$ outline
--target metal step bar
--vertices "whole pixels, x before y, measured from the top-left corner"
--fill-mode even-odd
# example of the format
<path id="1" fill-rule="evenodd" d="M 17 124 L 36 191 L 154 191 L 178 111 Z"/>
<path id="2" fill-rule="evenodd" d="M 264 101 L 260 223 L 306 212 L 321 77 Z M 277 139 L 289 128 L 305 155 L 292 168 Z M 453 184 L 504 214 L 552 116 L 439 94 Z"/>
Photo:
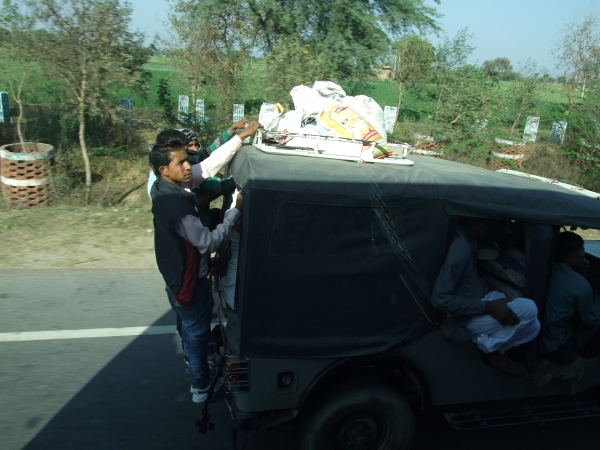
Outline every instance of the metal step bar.
<path id="1" fill-rule="evenodd" d="M 497 409 L 474 405 L 467 411 L 444 413 L 444 417 L 453 428 L 461 430 L 467 430 L 484 429 L 527 424 L 536 424 L 584 418 L 600 417 L 600 406 L 591 399 L 579 400 L 574 399 L 561 403 L 543 404 L 523 403 L 518 406 Z"/>

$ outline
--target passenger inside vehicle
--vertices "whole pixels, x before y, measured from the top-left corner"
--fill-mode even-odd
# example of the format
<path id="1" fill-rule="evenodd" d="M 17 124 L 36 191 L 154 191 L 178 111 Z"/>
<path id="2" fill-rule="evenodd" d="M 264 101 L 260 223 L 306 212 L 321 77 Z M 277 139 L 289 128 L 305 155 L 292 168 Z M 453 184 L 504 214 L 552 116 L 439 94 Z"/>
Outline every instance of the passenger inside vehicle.
<path id="1" fill-rule="evenodd" d="M 241 226 L 241 222 L 234 230 L 229 244 L 226 249 L 229 253 L 229 257 L 227 264 L 226 272 L 220 279 L 220 291 L 226 303 L 231 309 L 235 309 L 235 294 L 237 274 L 237 269 L 239 253 Z"/>
<path id="2" fill-rule="evenodd" d="M 504 266 L 525 277 L 526 275 L 526 256 L 525 247 L 524 222 L 509 222 L 504 232 L 497 241 L 500 248 L 500 254 L 497 261 Z"/>
<path id="3" fill-rule="evenodd" d="M 585 269 L 590 266 L 585 257 L 584 241 L 580 236 L 572 232 L 566 231 L 559 234 L 558 241 L 556 259 L 552 269 L 544 315 L 544 324 L 542 334 L 542 348 L 543 357 L 557 364 L 568 364 L 574 362 L 580 355 L 588 357 L 593 356 L 600 356 L 600 300 L 584 276 Z"/>
<path id="4" fill-rule="evenodd" d="M 535 339 L 540 331 L 536 304 L 532 300 L 524 298 L 507 298 L 506 294 L 498 291 L 490 290 L 486 282 L 477 272 L 477 257 L 478 239 L 485 237 L 492 224 L 489 220 L 478 218 L 465 218 L 460 221 L 456 234 L 433 288 L 432 297 L 432 304 L 446 314 L 441 326 L 445 336 L 456 341 L 472 340 L 481 351 L 485 362 L 511 375 L 526 377 L 528 373 L 523 366 L 510 358 L 505 354 L 507 350 Z"/>
<path id="5" fill-rule="evenodd" d="M 478 268 L 480 275 L 486 282 L 489 289 L 498 291 L 503 293 L 509 298 L 518 298 L 523 297 L 526 287 L 526 261 L 524 231 L 524 226 L 523 222 L 509 222 L 499 233 L 493 245 L 498 247 L 500 250 L 495 252 L 496 257 L 488 258 L 480 249 L 479 254 Z"/>

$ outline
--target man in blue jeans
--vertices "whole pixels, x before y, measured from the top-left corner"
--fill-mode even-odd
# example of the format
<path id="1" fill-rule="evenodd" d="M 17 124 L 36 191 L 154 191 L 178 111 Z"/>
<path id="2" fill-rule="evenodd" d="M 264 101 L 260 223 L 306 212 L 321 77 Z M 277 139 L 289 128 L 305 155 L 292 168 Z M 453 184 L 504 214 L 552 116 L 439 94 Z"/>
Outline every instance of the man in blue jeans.
<path id="1" fill-rule="evenodd" d="M 214 176 L 226 164 L 231 160 L 242 144 L 242 140 L 254 134 L 261 125 L 252 121 L 246 129 L 213 152 L 210 156 L 198 164 L 191 166 L 186 152 L 187 140 L 186 135 L 176 130 L 163 131 L 149 154 L 150 165 L 158 178 L 151 188 L 155 233 L 155 250 L 158 267 L 167 285 L 169 302 L 181 319 L 184 350 L 190 361 L 192 401 L 199 403 L 206 402 L 211 378 L 207 357 L 213 302 L 207 277 L 210 254 L 230 238 L 233 229 L 241 217 L 243 199 L 240 193 L 236 200 L 236 205 L 213 231 L 204 226 L 198 216 L 197 196 L 185 189 L 193 189 L 207 179 Z"/>
<path id="2" fill-rule="evenodd" d="M 232 177 L 221 181 L 218 177 L 213 177 L 206 180 L 193 190 L 197 197 L 199 212 L 199 216 L 204 226 L 208 227 L 212 231 L 220 221 L 220 211 L 216 209 L 210 209 L 210 202 L 217 198 L 221 195 L 231 193 L 235 188 L 235 183 Z M 190 164 L 193 165 L 198 163 L 209 157 L 214 151 L 227 142 L 236 135 L 236 131 L 241 130 L 251 122 L 245 118 L 232 124 L 229 129 L 221 133 L 208 147 L 201 149 L 196 133 L 189 129 L 177 129 L 186 136 L 187 142 L 187 152 Z M 152 201 L 151 190 L 158 177 L 151 169 L 147 187 L 149 197 Z M 165 130 L 166 136 L 159 134 L 156 139 L 156 145 L 162 145 L 164 138 L 170 136 L 173 130 Z M 178 314 L 176 328 L 178 333 L 181 338 L 182 348 L 183 350 L 183 340 L 181 318 Z M 189 361 L 184 349 L 184 360 L 186 367 L 186 372 L 190 373 L 189 365 Z M 168 295 L 169 289 L 168 285 L 165 289 Z M 209 366 L 212 360 L 209 357 Z M 216 218 L 215 214 L 219 214 Z"/>

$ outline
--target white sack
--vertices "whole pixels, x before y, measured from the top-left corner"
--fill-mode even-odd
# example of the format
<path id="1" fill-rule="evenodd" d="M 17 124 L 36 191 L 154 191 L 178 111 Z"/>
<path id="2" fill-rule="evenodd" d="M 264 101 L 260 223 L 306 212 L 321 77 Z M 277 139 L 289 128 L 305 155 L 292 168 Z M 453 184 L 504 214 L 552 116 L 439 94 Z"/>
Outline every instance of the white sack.
<path id="1" fill-rule="evenodd" d="M 382 108 L 371 98 L 363 95 L 355 96 L 347 96 L 344 90 L 338 85 L 329 81 L 316 81 L 312 88 L 302 85 L 294 87 L 290 93 L 293 99 L 295 111 L 299 112 L 301 117 L 301 133 L 325 136 L 339 136 L 336 132 L 329 127 L 320 122 L 321 113 L 330 111 L 332 106 L 345 106 L 355 111 L 374 129 L 378 132 L 384 142 L 387 142 L 387 134 L 385 129 L 384 114 Z M 278 130 L 282 128 L 274 124 Z"/>
<path id="2" fill-rule="evenodd" d="M 294 109 L 297 111 L 301 111 L 302 115 L 302 122 L 305 123 L 310 117 L 315 118 L 324 110 L 328 109 L 335 101 L 322 96 L 315 90 L 306 86 L 301 85 L 293 88 L 290 94 L 294 103 Z"/>
<path id="3" fill-rule="evenodd" d="M 280 112 L 278 107 L 274 104 L 267 103 L 263 102 L 259 114 L 259 123 L 267 130 L 272 130 L 276 124 L 280 116 Z"/>
<path id="4" fill-rule="evenodd" d="M 347 96 L 342 99 L 341 104 L 352 109 L 361 115 L 371 126 L 377 130 L 385 142 L 387 142 L 387 134 L 385 129 L 384 112 L 377 102 L 372 98 L 362 95 L 356 96 Z"/>
<path id="5" fill-rule="evenodd" d="M 308 135 L 322 136 L 335 137 L 340 137 L 335 131 L 330 128 L 326 126 L 322 125 L 318 122 L 312 122 L 304 126 L 301 130 L 301 134 Z"/>
<path id="6" fill-rule="evenodd" d="M 313 88 L 316 91 L 323 97 L 330 99 L 336 102 L 336 103 L 340 103 L 343 98 L 346 97 L 346 92 L 338 85 L 330 81 L 315 81 Z"/>
<path id="7" fill-rule="evenodd" d="M 274 124 L 273 128 L 269 128 L 269 130 L 289 133 L 301 133 L 302 117 L 302 111 L 292 110 L 282 114 Z"/>

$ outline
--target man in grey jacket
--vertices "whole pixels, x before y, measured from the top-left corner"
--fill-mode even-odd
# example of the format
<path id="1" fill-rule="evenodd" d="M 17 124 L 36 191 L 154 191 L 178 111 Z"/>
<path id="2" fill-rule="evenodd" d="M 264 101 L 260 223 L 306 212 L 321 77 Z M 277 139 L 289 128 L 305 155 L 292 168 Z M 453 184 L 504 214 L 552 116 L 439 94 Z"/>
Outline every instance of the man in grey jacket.
<path id="1" fill-rule="evenodd" d="M 542 346 L 546 358 L 558 364 L 567 364 L 575 361 L 579 355 L 580 351 L 584 348 L 595 338 L 600 337 L 600 299 L 596 297 L 590 284 L 582 274 L 588 262 L 585 257 L 584 240 L 578 235 L 569 231 L 560 233 L 557 248 L 557 259 L 552 269 L 545 310 L 545 318 L 542 336 Z M 593 348 L 589 348 L 591 355 L 596 356 Z"/>
<path id="2" fill-rule="evenodd" d="M 461 222 L 433 288 L 432 299 L 433 305 L 447 314 L 442 323 L 442 330 L 445 336 L 456 341 L 472 340 L 484 354 L 484 358 L 487 363 L 513 375 L 526 376 L 527 372 L 504 354 L 508 349 L 535 339 L 540 330 L 540 324 L 537 318 L 537 307 L 533 301 L 525 298 L 509 299 L 502 293 L 495 291 L 490 292 L 486 283 L 477 273 L 477 238 L 485 236 L 489 228 L 489 221 L 478 218 L 470 218 Z"/>

